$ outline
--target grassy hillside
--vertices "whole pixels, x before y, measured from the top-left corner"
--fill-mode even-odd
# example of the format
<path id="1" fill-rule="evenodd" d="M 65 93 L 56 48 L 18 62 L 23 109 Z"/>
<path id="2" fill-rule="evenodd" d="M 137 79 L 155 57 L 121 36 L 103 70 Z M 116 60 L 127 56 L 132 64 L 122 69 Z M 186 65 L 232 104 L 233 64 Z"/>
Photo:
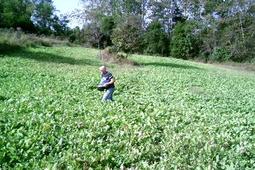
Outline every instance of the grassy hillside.
<path id="1" fill-rule="evenodd" d="M 111 71 L 117 78 L 115 97 L 115 102 L 109 103 L 101 103 L 102 92 L 95 90 L 100 78 L 98 68 L 102 63 L 96 56 L 98 52 L 92 49 L 60 47 L 53 48 L 33 48 L 0 55 L 0 165 L 0 169 L 14 168 L 19 169 L 73 169 L 90 168 L 96 169 L 114 168 L 163 169 L 255 169 L 255 77 L 255 73 L 241 72 L 180 60 L 145 56 L 132 56 L 131 59 L 139 63 L 139 66 L 125 66 L 109 65 Z"/>
<path id="2" fill-rule="evenodd" d="M 49 37 L 36 35 L 34 34 L 30 34 L 24 33 L 20 31 L 16 31 L 9 29 L 1 29 L 0 27 L 0 53 L 11 51 L 26 47 L 39 47 L 43 46 L 47 47 L 58 46 L 74 46 L 74 44 L 70 44 L 67 40 L 58 38 L 57 40 L 57 37 L 47 36 Z"/>

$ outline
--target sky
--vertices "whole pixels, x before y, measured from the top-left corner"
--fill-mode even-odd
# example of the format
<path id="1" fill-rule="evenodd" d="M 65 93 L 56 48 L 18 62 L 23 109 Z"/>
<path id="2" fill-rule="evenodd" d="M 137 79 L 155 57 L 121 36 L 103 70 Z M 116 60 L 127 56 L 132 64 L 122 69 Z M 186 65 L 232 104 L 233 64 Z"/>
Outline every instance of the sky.
<path id="1" fill-rule="evenodd" d="M 56 8 L 59 12 L 58 11 L 59 16 L 61 14 L 68 14 L 75 10 L 76 9 L 82 8 L 81 7 L 81 5 L 80 0 L 53 0 L 54 4 Z M 77 20 L 70 20 L 69 26 L 72 28 L 76 27 L 77 26 L 81 26 Z"/>

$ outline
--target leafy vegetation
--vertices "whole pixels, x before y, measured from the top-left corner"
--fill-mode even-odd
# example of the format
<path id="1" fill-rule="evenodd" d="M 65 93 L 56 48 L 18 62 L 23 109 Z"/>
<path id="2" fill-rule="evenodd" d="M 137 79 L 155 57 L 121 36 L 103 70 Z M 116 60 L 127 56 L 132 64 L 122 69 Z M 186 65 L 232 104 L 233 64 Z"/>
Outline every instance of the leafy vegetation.
<path id="1" fill-rule="evenodd" d="M 144 51 L 145 53 L 150 54 L 155 54 L 163 56 L 168 56 L 169 54 L 169 40 L 166 33 L 165 34 L 162 24 L 159 22 L 155 21 L 151 23 L 150 23 L 145 34 L 143 38 L 146 49 Z"/>
<path id="2" fill-rule="evenodd" d="M 98 66 L 103 64 L 96 58 L 98 51 L 92 49 L 59 47 L 32 48 L 2 55 L 0 56 L 0 169 L 55 169 L 73 169 L 90 168 L 97 169 L 114 168 L 163 169 L 254 169 L 255 142 L 255 97 L 255 73 L 239 72 L 207 65 L 174 59 L 145 56 L 131 56 L 132 60 L 139 63 L 139 67 L 128 67 L 113 65 L 108 65 L 117 79 L 115 97 L 115 102 L 103 104 L 100 100 L 101 94 L 95 87 L 99 80 Z"/>
<path id="3" fill-rule="evenodd" d="M 39 35 L 59 37 L 63 39 L 67 39 L 72 43 L 88 47 L 99 48 L 103 49 L 110 46 L 120 52 L 139 54 L 145 54 L 165 56 L 170 56 L 175 58 L 192 59 L 208 62 L 243 62 L 254 63 L 255 57 L 255 36 L 254 32 L 255 22 L 255 0 L 232 1 L 186 0 L 116 0 L 80 0 L 82 9 L 64 15 L 59 13 L 52 0 L 0 0 L 0 28 L 16 30 Z M 69 28 L 68 23 L 72 20 L 76 20 L 77 28 Z M 9 48 L 7 44 L 0 41 L 0 45 Z M 25 39 L 24 44 L 27 40 L 33 46 L 33 42 Z"/>
<path id="4" fill-rule="evenodd" d="M 103 48 L 113 45 L 117 49 L 123 52 L 141 53 L 173 57 L 187 59 L 198 59 L 206 62 L 210 60 L 220 62 L 232 61 L 237 62 L 253 62 L 255 57 L 254 52 L 255 47 L 254 43 L 255 39 L 254 29 L 255 25 L 255 0 L 233 1 L 226 1 L 192 0 L 188 1 L 184 0 L 138 0 L 131 0 L 127 1 L 123 0 L 107 0 L 103 1 L 83 0 L 84 10 L 78 11 L 77 15 L 81 20 L 85 21 L 83 29 L 74 29 L 72 35 L 71 40 L 77 43 L 83 43 L 89 46 Z M 130 18 L 136 18 L 136 22 L 130 22 Z M 103 28 L 107 28 L 107 32 L 103 31 Z M 225 56 L 216 56 L 221 53 Z M 102 18 L 109 18 L 103 21 Z"/>
<path id="5" fill-rule="evenodd" d="M 68 21 L 67 16 L 60 17 L 56 15 L 56 10 L 52 0 L 0 0 L 0 18 L 1 22 L 0 24 L 0 28 L 12 28 L 16 29 L 19 28 L 27 32 L 32 33 L 40 34 L 49 35 L 53 34 L 57 36 L 67 36 L 69 29 L 67 26 Z"/>
<path id="6" fill-rule="evenodd" d="M 176 26 L 174 31 L 173 34 L 170 48 L 171 50 L 171 56 L 176 58 L 189 59 L 196 57 L 199 53 L 199 50 L 195 47 L 199 46 L 199 43 L 195 36 L 195 33 L 196 27 L 195 23 L 181 22 L 179 22 Z"/>
<path id="7" fill-rule="evenodd" d="M 122 51 L 126 53 L 137 52 L 141 49 L 141 37 L 142 33 L 140 29 L 138 28 L 139 26 L 139 21 L 136 16 L 135 18 L 133 15 L 133 17 L 129 17 L 126 22 L 120 24 L 113 30 L 112 37 L 112 42 L 116 48 L 118 52 Z"/>

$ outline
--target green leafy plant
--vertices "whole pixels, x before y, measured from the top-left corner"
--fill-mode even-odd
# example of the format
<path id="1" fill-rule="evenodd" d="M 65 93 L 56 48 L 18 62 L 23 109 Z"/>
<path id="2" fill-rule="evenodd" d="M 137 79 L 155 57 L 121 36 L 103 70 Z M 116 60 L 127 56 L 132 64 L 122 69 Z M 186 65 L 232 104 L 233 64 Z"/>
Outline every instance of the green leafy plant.
<path id="1" fill-rule="evenodd" d="M 186 21 L 182 21 L 184 22 L 180 22 L 176 25 L 172 34 L 172 37 L 170 47 L 171 56 L 175 58 L 189 59 L 192 58 L 196 57 L 199 51 L 198 50 L 198 46 L 199 42 L 194 35 L 196 30 L 196 24 L 192 22 Z"/>
<path id="2" fill-rule="evenodd" d="M 225 48 L 215 48 L 209 58 L 214 61 L 218 61 L 220 62 L 227 61 L 231 59 L 231 55 L 229 51 Z"/>
<path id="3" fill-rule="evenodd" d="M 114 94 L 115 102 L 107 103 L 101 103 L 102 93 L 95 88 L 100 79 L 98 68 L 102 63 L 97 57 L 98 51 L 94 49 L 88 49 L 77 47 L 41 47 L 28 49 L 0 55 L 0 169 L 118 169 L 123 168 L 144 169 L 255 169 L 254 162 L 254 151 L 255 89 L 255 79 L 254 73 L 249 73 L 233 71 L 216 67 L 207 67 L 203 64 L 175 59 L 133 55 L 129 58 L 136 62 L 141 66 L 125 67 L 112 64 L 108 66 L 116 79 L 116 90 Z"/>

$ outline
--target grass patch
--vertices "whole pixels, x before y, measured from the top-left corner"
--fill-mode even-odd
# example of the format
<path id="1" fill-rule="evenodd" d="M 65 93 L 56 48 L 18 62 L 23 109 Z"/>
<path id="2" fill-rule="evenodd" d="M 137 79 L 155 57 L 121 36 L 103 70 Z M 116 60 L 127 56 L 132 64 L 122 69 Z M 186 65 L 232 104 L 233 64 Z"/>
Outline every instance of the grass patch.
<path id="1" fill-rule="evenodd" d="M 46 47 L 59 46 L 65 46 L 69 45 L 69 42 L 66 40 L 57 39 L 56 37 L 52 37 L 40 36 L 33 34 L 26 34 L 20 31 L 16 31 L 9 29 L 0 29 L 0 53 L 3 53 L 12 52 L 15 50 L 20 50 L 21 48 L 34 47 L 38 47 L 42 46 Z"/>

